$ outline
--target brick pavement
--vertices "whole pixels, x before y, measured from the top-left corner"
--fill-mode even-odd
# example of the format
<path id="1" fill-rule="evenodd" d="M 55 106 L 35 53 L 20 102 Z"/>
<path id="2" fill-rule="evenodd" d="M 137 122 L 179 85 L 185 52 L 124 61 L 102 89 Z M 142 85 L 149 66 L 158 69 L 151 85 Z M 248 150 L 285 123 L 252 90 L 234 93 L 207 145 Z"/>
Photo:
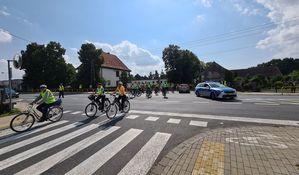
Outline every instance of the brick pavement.
<path id="1" fill-rule="evenodd" d="M 154 175 L 192 175 L 202 174 L 221 175 L 223 174 L 228 175 L 248 175 L 269 174 L 279 175 L 284 174 L 299 175 L 299 127 L 278 127 L 266 126 L 248 127 L 218 129 L 200 134 L 186 141 L 179 145 L 171 151 L 156 165 L 152 168 L 149 174 Z"/>

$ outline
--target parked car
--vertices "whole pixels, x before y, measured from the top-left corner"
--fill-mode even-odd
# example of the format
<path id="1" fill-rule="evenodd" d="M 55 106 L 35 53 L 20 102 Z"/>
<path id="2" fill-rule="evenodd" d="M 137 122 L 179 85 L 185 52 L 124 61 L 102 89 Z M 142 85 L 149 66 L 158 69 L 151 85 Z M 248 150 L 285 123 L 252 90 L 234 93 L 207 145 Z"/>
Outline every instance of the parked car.
<path id="1" fill-rule="evenodd" d="M 178 87 L 179 94 L 180 93 L 190 93 L 190 88 L 188 84 L 180 84 Z"/>
<path id="2" fill-rule="evenodd" d="M 237 97 L 237 93 L 235 89 L 226 86 L 217 82 L 202 82 L 204 83 L 199 83 L 195 88 L 195 92 L 196 96 L 202 96 L 209 97 L 214 100 L 218 98 L 228 98 L 232 99 L 236 97 Z"/>
<path id="3" fill-rule="evenodd" d="M 19 97 L 19 93 L 12 89 L 11 90 L 12 98 L 18 98 Z M 9 88 L 4 88 L 6 98 L 9 98 L 10 94 L 10 92 Z"/>

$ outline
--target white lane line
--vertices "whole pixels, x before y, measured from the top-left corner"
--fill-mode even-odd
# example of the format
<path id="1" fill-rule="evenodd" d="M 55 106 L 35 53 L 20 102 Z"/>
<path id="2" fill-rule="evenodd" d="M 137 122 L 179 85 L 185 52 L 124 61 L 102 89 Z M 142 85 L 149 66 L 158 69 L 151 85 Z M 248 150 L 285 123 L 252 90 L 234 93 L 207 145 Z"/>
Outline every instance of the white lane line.
<path id="1" fill-rule="evenodd" d="M 64 114 L 67 113 L 71 112 L 72 111 L 68 110 L 63 112 Z"/>
<path id="2" fill-rule="evenodd" d="M 171 101 L 168 100 L 164 102 L 171 103 L 179 103 L 179 101 Z"/>
<path id="3" fill-rule="evenodd" d="M 81 111 L 77 111 L 72 113 L 70 114 L 78 114 L 83 112 Z"/>
<path id="4" fill-rule="evenodd" d="M 170 118 L 167 122 L 167 123 L 178 124 L 180 123 L 181 119 L 176 119 Z"/>
<path id="5" fill-rule="evenodd" d="M 146 175 L 154 163 L 157 158 L 169 139 L 171 135 L 172 134 L 157 132 L 141 149 L 130 161 L 118 174 L 119 175 Z"/>
<path id="6" fill-rule="evenodd" d="M 189 124 L 190 125 L 194 126 L 207 127 L 207 123 L 209 122 L 197 121 L 191 120 Z"/>
<path id="7" fill-rule="evenodd" d="M 125 118 L 129 119 L 135 119 L 139 117 L 139 115 L 130 115 Z"/>
<path id="8" fill-rule="evenodd" d="M 61 144 L 74 138 L 89 131 L 98 127 L 99 126 L 95 124 L 91 124 L 91 125 L 85 127 L 81 129 L 75 131 L 71 133 L 65 135 L 56 139 L 38 146 L 23 152 L 19 154 L 13 156 L 1 161 L 0 164 L 0 170 L 2 170 L 15 164 L 31 157 L 49 149 Z"/>
<path id="9" fill-rule="evenodd" d="M 281 104 L 273 103 L 253 103 L 256 105 L 260 105 L 273 106 L 277 106 Z"/>
<path id="10" fill-rule="evenodd" d="M 72 145 L 65 149 L 41 161 L 17 173 L 18 175 L 31 174 L 40 174 L 49 169 L 58 163 L 63 161 L 72 156 L 91 145 L 105 137 L 115 131 L 119 129 L 121 127 L 116 126 L 112 126 L 111 128 L 104 130 L 98 132 L 73 145 Z"/>
<path id="11" fill-rule="evenodd" d="M 134 129 L 130 129 L 122 135 L 106 146 L 94 154 L 74 168 L 65 174 L 70 175 L 79 174 L 90 175 L 92 174 L 116 154 L 129 143 L 143 131 L 144 130 Z"/>
<path id="12" fill-rule="evenodd" d="M 159 117 L 155 117 L 149 116 L 151 117 L 148 117 L 144 120 L 151 121 L 156 121 L 160 118 Z"/>
<path id="13" fill-rule="evenodd" d="M 177 113 L 165 112 L 145 111 L 131 110 L 130 113 L 138 114 L 153 115 L 161 115 L 174 117 L 174 116 L 178 117 L 189 118 L 210 119 L 219 120 L 233 121 L 244 122 L 256 123 L 273 124 L 284 125 L 299 126 L 299 121 L 289 120 L 285 120 L 267 119 L 257 118 L 241 117 L 225 116 L 217 115 L 191 114 Z"/>
<path id="14" fill-rule="evenodd" d="M 80 115 L 85 116 L 87 115 L 84 113 Z"/>
<path id="15" fill-rule="evenodd" d="M 72 124 L 53 130 L 52 130 L 48 132 L 38 135 L 29 139 L 24 140 L 20 142 L 18 142 L 14 144 L 4 147 L 0 149 L 0 155 L 2 155 L 3 154 L 19 148 L 30 144 L 46 138 L 59 133 L 75 127 L 82 124 L 81 122 L 77 122 Z"/>
<path id="16" fill-rule="evenodd" d="M 198 101 L 194 101 L 191 103 L 200 104 L 207 104 L 211 102 L 206 102 Z"/>
<path id="17" fill-rule="evenodd" d="M 34 133 L 40 132 L 40 131 L 48 129 L 67 122 L 69 121 L 63 120 L 52 124 L 49 124 L 43 127 L 37 129 L 33 129 L 37 127 L 36 125 L 32 130 L 31 130 L 27 132 L 15 135 L 9 136 L 11 137 L 5 138 L 0 140 L 0 144 L 1 144 L 11 141 L 24 137 L 30 135 Z M 15 133 L 14 131 L 13 133 Z"/>
<path id="18" fill-rule="evenodd" d="M 281 104 L 292 105 L 299 105 L 299 103 L 287 102 L 281 102 Z"/>

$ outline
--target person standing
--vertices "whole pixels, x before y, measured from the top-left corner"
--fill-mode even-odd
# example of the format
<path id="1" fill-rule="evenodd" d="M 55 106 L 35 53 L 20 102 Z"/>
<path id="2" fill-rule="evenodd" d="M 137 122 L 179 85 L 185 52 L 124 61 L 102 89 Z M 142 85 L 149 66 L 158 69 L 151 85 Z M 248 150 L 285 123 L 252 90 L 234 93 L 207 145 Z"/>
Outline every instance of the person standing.
<path id="1" fill-rule="evenodd" d="M 60 83 L 59 88 L 59 98 L 62 98 L 60 97 L 64 98 L 64 87 L 62 83 Z"/>
<path id="2" fill-rule="evenodd" d="M 168 98 L 166 95 L 168 88 L 168 83 L 165 81 L 162 85 L 162 90 L 163 96 L 165 99 Z"/>

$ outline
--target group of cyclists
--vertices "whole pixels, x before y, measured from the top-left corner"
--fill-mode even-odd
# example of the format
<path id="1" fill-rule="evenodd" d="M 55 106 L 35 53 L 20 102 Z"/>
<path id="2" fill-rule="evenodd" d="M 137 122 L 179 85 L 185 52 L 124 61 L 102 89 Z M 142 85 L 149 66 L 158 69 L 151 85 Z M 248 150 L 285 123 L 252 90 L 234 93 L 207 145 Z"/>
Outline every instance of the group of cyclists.
<path id="1" fill-rule="evenodd" d="M 168 83 L 166 81 L 160 84 L 160 83 L 153 82 L 155 83 L 145 82 L 147 83 L 132 83 L 131 87 L 130 88 L 131 92 L 133 96 L 138 96 L 135 94 L 140 94 L 145 92 L 147 98 L 151 98 L 151 95 L 154 90 L 154 92 L 157 96 L 160 90 L 161 91 L 163 96 L 163 98 L 169 98 L 166 95 L 168 90 L 171 88 L 172 88 L 172 86 L 170 87 Z"/>
<path id="2" fill-rule="evenodd" d="M 43 85 L 45 84 L 39 86 L 41 91 L 39 95 L 34 101 L 29 104 L 31 105 L 35 104 L 38 102 L 39 105 L 35 108 L 42 113 L 42 116 L 38 122 L 43 122 L 47 120 L 47 116 L 46 115 L 49 108 L 57 104 L 57 101 L 52 91 L 47 88 L 47 85 Z M 104 110 L 105 92 L 104 88 L 101 83 L 98 83 L 95 93 L 96 97 L 96 101 L 98 102 L 100 110 L 102 111 Z M 118 95 L 118 99 L 117 99 L 120 103 L 119 111 L 122 112 L 123 112 L 124 104 L 125 99 L 126 101 L 126 92 L 122 82 L 119 82 L 117 87 L 115 91 Z"/>

